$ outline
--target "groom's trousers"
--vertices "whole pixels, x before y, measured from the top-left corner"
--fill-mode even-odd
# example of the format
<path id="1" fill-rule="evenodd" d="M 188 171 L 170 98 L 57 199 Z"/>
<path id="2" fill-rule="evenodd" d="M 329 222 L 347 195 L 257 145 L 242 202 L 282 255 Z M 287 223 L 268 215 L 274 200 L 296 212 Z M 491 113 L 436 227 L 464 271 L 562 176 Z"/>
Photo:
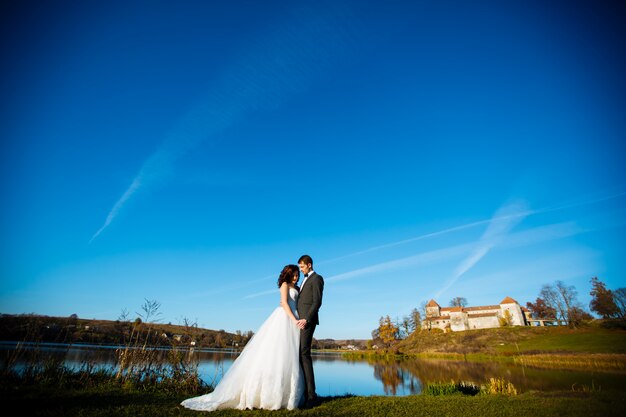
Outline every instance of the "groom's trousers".
<path id="1" fill-rule="evenodd" d="M 316 400 L 316 392 L 314 374 L 312 363 L 311 350 L 313 335 L 316 325 L 314 324 L 309 324 L 305 329 L 301 330 L 300 349 L 300 362 L 303 370 L 305 382 L 305 394 L 307 400 Z"/>

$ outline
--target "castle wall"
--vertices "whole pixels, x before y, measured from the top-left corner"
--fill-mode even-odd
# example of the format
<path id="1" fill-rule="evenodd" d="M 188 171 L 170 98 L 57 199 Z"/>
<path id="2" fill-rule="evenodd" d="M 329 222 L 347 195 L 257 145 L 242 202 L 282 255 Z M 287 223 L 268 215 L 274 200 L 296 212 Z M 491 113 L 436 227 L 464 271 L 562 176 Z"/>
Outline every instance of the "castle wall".
<path id="1" fill-rule="evenodd" d="M 505 304 L 501 305 L 501 316 L 505 318 L 505 311 L 509 312 L 511 316 L 511 325 L 522 326 L 526 324 L 523 313 L 519 305 L 511 303 L 513 304 Z"/>
<path id="2" fill-rule="evenodd" d="M 468 320 L 469 324 L 469 329 L 477 329 L 494 328 L 501 327 L 497 316 L 473 317 L 470 316 Z"/>
<path id="3" fill-rule="evenodd" d="M 450 315 L 450 327 L 452 331 L 460 331 L 467 330 L 468 328 L 467 314 L 462 312 L 451 312 Z"/>

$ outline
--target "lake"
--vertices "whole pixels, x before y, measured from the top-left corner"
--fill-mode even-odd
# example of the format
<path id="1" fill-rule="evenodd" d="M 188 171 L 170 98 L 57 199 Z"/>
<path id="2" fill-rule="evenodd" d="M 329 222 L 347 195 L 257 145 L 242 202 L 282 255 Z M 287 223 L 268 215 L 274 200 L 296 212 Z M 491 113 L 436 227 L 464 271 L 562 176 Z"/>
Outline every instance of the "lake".
<path id="1" fill-rule="evenodd" d="M 392 395 L 401 396 L 420 393 L 424 384 L 430 382 L 466 381 L 481 384 L 492 378 L 502 377 L 514 384 L 518 391 L 536 390 L 540 391 L 571 390 L 573 385 L 584 386 L 606 389 L 623 389 L 625 373 L 609 372 L 546 370 L 499 362 L 474 362 L 426 359 L 382 360 L 350 360 L 343 358 L 340 353 L 325 353 L 315 352 L 313 356 L 318 395 L 333 396 L 349 394 L 362 396 L 373 395 Z M 115 350 L 118 346 L 48 344 L 38 344 L 40 350 L 44 350 L 64 360 L 67 366 L 78 367 L 87 361 L 99 366 L 106 367 L 115 367 Z M 199 361 L 199 374 L 205 382 L 213 384 L 218 382 L 239 354 L 229 350 L 205 349 L 195 349 L 193 353 Z M 0 342 L 0 349 L 4 358 L 16 347 L 16 342 Z"/>

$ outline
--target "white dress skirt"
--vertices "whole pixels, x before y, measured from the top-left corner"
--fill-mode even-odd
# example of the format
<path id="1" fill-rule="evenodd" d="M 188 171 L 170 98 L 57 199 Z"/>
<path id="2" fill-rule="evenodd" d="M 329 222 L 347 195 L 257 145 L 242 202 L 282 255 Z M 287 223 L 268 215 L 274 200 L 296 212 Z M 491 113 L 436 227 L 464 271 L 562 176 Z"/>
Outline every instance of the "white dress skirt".
<path id="1" fill-rule="evenodd" d="M 256 408 L 274 410 L 283 408 L 290 409 L 297 408 L 304 393 L 304 380 L 299 361 L 300 331 L 281 307 L 277 307 L 261 326 L 225 374 L 212 393 L 187 399 L 180 404 L 187 408 L 202 411 L 213 411 L 219 409 L 251 409 Z M 290 287 L 288 300 L 291 310 L 297 318 L 296 305 L 298 290 Z"/>

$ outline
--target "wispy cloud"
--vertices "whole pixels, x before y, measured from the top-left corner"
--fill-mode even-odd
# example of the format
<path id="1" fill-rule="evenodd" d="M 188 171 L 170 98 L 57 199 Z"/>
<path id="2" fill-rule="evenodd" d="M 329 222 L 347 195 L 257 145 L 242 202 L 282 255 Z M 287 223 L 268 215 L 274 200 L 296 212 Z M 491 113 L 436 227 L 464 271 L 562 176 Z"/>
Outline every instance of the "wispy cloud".
<path id="1" fill-rule="evenodd" d="M 473 267 L 496 246 L 505 248 L 529 246 L 547 241 L 565 238 L 592 231 L 581 227 L 572 221 L 563 222 L 540 226 L 517 232 L 509 233 L 513 228 L 529 216 L 544 213 L 564 210 L 576 207 L 594 204 L 624 196 L 625 192 L 617 193 L 589 199 L 580 199 L 576 202 L 562 203 L 540 209 L 530 210 L 524 201 L 514 201 L 506 204 L 494 213 L 491 219 L 473 222 L 429 233 L 412 238 L 381 245 L 327 260 L 319 261 L 318 265 L 325 264 L 358 255 L 446 234 L 487 224 L 489 225 L 478 242 L 461 244 L 417 254 L 355 269 L 335 275 L 327 277 L 326 282 L 346 280 L 360 277 L 376 273 L 383 273 L 404 268 L 430 264 L 458 257 L 467 254 L 456 268 L 444 286 L 434 297 L 439 296 L 453 285 L 459 278 Z M 275 289 L 248 295 L 243 298 L 253 298 L 275 293 Z"/>
<path id="2" fill-rule="evenodd" d="M 401 240 L 381 245 L 374 246 L 369 248 L 319 262 L 317 264 L 329 264 L 341 260 L 381 250 L 435 237 L 492 223 L 495 221 L 505 221 L 509 220 L 514 221 L 516 218 L 521 220 L 526 217 L 534 215 L 565 210 L 572 208 L 590 205 L 618 198 L 626 195 L 626 192 L 619 192 L 602 196 L 591 198 L 582 198 L 575 201 L 565 202 L 558 203 L 554 205 L 534 210 L 529 209 L 510 213 L 503 212 L 499 217 L 494 217 L 448 228 Z"/>
<path id="3" fill-rule="evenodd" d="M 325 277 L 327 283 L 358 278 L 374 274 L 386 273 L 404 269 L 409 267 L 414 268 L 420 266 L 435 264 L 465 256 L 455 270 L 455 274 L 458 278 L 478 262 L 489 250 L 474 243 L 464 243 L 430 251 L 347 271 L 342 273 Z M 502 235 L 499 240 L 499 247 L 506 248 L 529 246 L 543 242 L 574 236 L 589 231 L 578 226 L 573 222 L 565 222 L 537 227 L 522 231 L 508 234 L 505 239 Z M 250 294 L 242 298 L 246 299 L 253 298 L 276 293 L 276 289 Z"/>
<path id="4" fill-rule="evenodd" d="M 488 226 L 478 243 L 467 243 L 422 253 L 357 269 L 330 277 L 329 282 L 349 279 L 368 274 L 386 272 L 407 267 L 436 262 L 457 257 L 469 252 L 468 256 L 459 264 L 454 273 L 453 278 L 449 281 L 449 285 L 470 269 L 489 252 L 492 247 L 502 242 L 507 233 L 525 217 L 530 213 L 524 202 L 517 201 L 506 204 L 497 211 L 489 222 Z M 431 236 L 447 232 L 443 231 L 429 234 Z M 536 235 L 534 239 L 540 239 Z"/>
<path id="5" fill-rule="evenodd" d="M 160 181 L 173 173 L 177 161 L 201 143 L 213 137 L 218 132 L 230 126 L 249 112 L 276 107 L 294 95 L 309 88 L 314 79 L 355 48 L 354 36 L 359 33 L 358 23 L 348 8 L 340 7 L 312 8 L 300 4 L 292 12 L 287 13 L 282 23 L 274 24 L 265 36 L 258 37 L 251 48 L 238 60 L 224 71 L 223 76 L 215 81 L 209 93 L 203 98 L 168 133 L 160 146 L 143 164 L 139 172 L 109 212 L 103 224 L 90 238 L 90 244 L 107 229 L 130 199 L 144 188 L 157 185 Z"/>
<path id="6" fill-rule="evenodd" d="M 116 203 L 109 213 L 103 225 L 92 237 L 89 242 L 90 243 L 102 233 L 109 225 L 117 215 L 119 211 L 129 198 L 140 188 L 141 184 L 140 175 L 134 179 L 130 186 Z"/>
<path id="7" fill-rule="evenodd" d="M 472 251 L 457 267 L 450 278 L 444 284 L 434 297 L 438 297 L 456 283 L 458 279 L 476 265 L 483 257 L 487 255 L 492 248 L 502 243 L 510 231 L 526 217 L 530 212 L 525 201 L 513 201 L 504 205 L 495 213 L 486 230 L 476 244 Z"/>
<path id="8" fill-rule="evenodd" d="M 248 299 L 255 298 L 261 296 L 272 294 L 276 294 L 277 293 L 277 289 L 271 289 L 273 290 L 268 290 L 251 294 L 244 297 L 242 298 L 244 299 Z"/>

